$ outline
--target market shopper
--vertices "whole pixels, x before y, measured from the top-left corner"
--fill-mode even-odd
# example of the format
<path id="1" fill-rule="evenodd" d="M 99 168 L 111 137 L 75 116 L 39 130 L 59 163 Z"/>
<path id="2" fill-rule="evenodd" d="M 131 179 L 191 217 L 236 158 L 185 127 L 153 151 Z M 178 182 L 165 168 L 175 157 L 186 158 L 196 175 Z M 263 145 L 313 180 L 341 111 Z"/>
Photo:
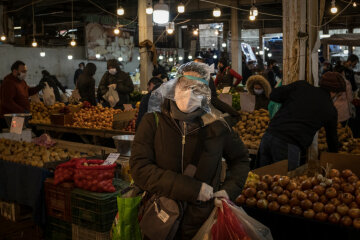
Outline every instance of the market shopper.
<path id="1" fill-rule="evenodd" d="M 335 99 L 334 100 L 334 105 L 337 110 L 338 114 L 338 122 L 340 122 L 343 126 L 347 125 L 349 120 L 351 117 L 351 109 L 353 98 L 353 96 L 351 84 L 345 77 L 345 67 L 339 64 L 334 67 L 334 72 L 328 72 L 323 75 L 322 78 L 329 78 L 329 80 L 333 79 L 333 81 L 336 81 L 336 78 L 340 78 L 344 80 L 346 84 L 346 91 L 344 92 L 339 93 Z"/>
<path id="2" fill-rule="evenodd" d="M 266 132 L 262 138 L 259 151 L 258 167 L 268 165 L 288 158 L 289 170 L 293 169 L 304 163 L 300 156 L 304 156 L 308 147 L 311 145 L 315 134 L 321 127 L 325 127 L 329 152 L 337 152 L 338 148 L 337 127 L 337 112 L 333 104 L 333 99 L 341 92 L 345 91 L 346 87 L 344 80 L 340 78 L 332 79 L 323 78 L 320 82 L 320 87 L 315 87 L 303 80 L 297 81 L 291 84 L 275 88 L 270 95 L 270 100 L 283 104 L 272 119 Z"/>
<path id="3" fill-rule="evenodd" d="M 59 102 L 61 102 L 62 101 L 59 89 L 64 93 L 66 92 L 66 90 L 65 88 L 54 75 L 50 75 L 50 74 L 47 70 L 43 70 L 42 73 L 42 80 L 41 78 L 40 83 L 46 83 L 50 86 L 49 87 L 53 88 L 54 93 L 56 101 Z"/>
<path id="4" fill-rule="evenodd" d="M 88 63 L 85 68 L 83 73 L 79 76 L 79 78 L 77 82 L 77 88 L 79 92 L 81 99 L 81 101 L 88 101 L 91 105 L 95 106 L 96 104 L 95 89 L 95 79 L 92 77 L 95 75 L 96 71 L 96 65 L 93 63 Z"/>
<path id="5" fill-rule="evenodd" d="M 353 70 L 359 62 L 359 57 L 354 54 L 351 54 L 348 58 L 346 62 L 344 63 L 345 69 L 345 75 L 346 79 L 350 81 L 352 87 L 352 91 L 356 91 L 358 88 L 355 81 L 355 74 Z"/>
<path id="6" fill-rule="evenodd" d="M 123 72 L 120 68 L 119 62 L 115 59 L 107 60 L 107 70 L 103 76 L 98 87 L 97 96 L 99 100 L 104 106 L 109 107 L 114 105 L 114 108 L 122 109 L 123 111 L 124 107 L 123 104 L 128 104 L 130 101 L 130 93 L 134 91 L 134 86 L 131 78 L 128 73 Z M 119 100 L 117 103 L 113 96 L 105 97 L 105 94 L 109 91 L 110 87 L 118 93 Z"/>
<path id="7" fill-rule="evenodd" d="M 269 99 L 271 91 L 271 87 L 269 83 L 263 76 L 259 75 L 254 75 L 250 77 L 249 77 L 247 81 L 246 86 L 247 89 L 250 94 L 255 95 L 255 110 L 263 109 L 267 109 L 270 99 Z"/>
<path id="8" fill-rule="evenodd" d="M 30 106 L 29 97 L 36 94 L 44 88 L 44 84 L 40 83 L 35 87 L 29 87 L 25 81 L 27 74 L 27 68 L 24 62 L 20 61 L 17 61 L 11 65 L 11 73 L 6 76 L 3 81 L 0 88 L 0 99 L 1 117 L 5 114 L 14 113 L 26 113 L 30 111 Z"/>
<path id="9" fill-rule="evenodd" d="M 226 87 L 231 87 L 235 86 L 236 87 L 241 81 L 242 80 L 242 76 L 235 71 L 230 67 L 227 59 L 225 58 L 221 58 L 218 63 L 218 73 L 215 80 L 215 86 L 219 89 Z M 234 84 L 234 78 L 236 78 L 236 82 Z"/>
<path id="10" fill-rule="evenodd" d="M 141 101 L 137 118 L 136 123 L 136 130 L 139 125 L 144 115 L 147 113 L 148 109 L 149 100 L 151 95 L 152 91 L 157 89 L 163 82 L 162 79 L 161 79 L 157 77 L 154 77 L 150 79 L 147 85 L 147 89 L 148 93 L 144 96 L 143 97 Z"/>
<path id="11" fill-rule="evenodd" d="M 191 62 L 181 66 L 178 71 L 179 76 L 174 80 L 163 84 L 152 94 L 150 101 L 157 103 L 149 107 L 157 113 L 147 113 L 143 118 L 139 126 L 134 139 L 130 161 L 131 173 L 136 185 L 149 193 L 179 201 L 187 202 L 187 206 L 177 234 L 180 239 L 191 239 L 206 220 L 214 207 L 213 196 L 228 196 L 233 200 L 240 193 L 249 170 L 248 151 L 240 139 L 227 124 L 216 109 L 210 103 L 211 94 L 208 85 L 210 74 L 205 64 Z M 229 176 L 221 186 L 220 182 L 221 162 L 222 156 L 227 160 Z M 154 228 L 160 231 L 160 227 L 149 223 Z M 157 104 L 163 102 L 161 107 Z M 157 98 L 155 102 L 152 98 Z"/>
<path id="12" fill-rule="evenodd" d="M 246 57 L 247 56 L 243 55 L 242 60 L 242 72 L 243 80 L 242 78 L 242 83 L 245 87 L 247 81 L 250 76 L 252 76 L 253 72 L 252 74 L 252 68 L 251 70 L 247 62 L 246 61 Z"/>
<path id="13" fill-rule="evenodd" d="M 268 62 L 267 68 L 265 72 L 265 76 L 271 86 L 271 88 L 274 88 L 276 84 L 276 74 L 274 70 L 274 68 L 276 65 L 276 60 L 272 59 L 271 58 Z"/>
<path id="14" fill-rule="evenodd" d="M 81 64 L 80 62 L 78 66 L 80 67 L 75 71 L 74 78 L 74 83 L 75 87 L 77 85 L 77 81 L 79 77 L 83 72 L 85 67 L 85 63 L 83 62 L 81 62 Z"/>

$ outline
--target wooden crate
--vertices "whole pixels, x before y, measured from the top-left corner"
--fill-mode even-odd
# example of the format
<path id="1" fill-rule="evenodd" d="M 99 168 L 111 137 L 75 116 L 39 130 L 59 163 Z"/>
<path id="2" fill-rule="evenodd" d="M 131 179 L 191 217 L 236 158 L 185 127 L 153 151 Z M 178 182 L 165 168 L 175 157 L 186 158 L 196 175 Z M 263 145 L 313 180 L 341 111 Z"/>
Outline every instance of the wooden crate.
<path id="1" fill-rule="evenodd" d="M 69 124 L 70 125 L 72 124 L 73 120 L 73 115 L 71 114 L 64 114 L 58 113 L 60 114 L 51 114 L 50 116 L 51 124 L 64 126 Z"/>
<path id="2" fill-rule="evenodd" d="M 6 219 L 13 222 L 16 222 L 31 218 L 31 212 L 30 208 L 11 202 L 0 201 L 1 215 L 2 216 Z"/>
<path id="3" fill-rule="evenodd" d="M 136 110 L 131 110 L 133 111 L 127 111 L 119 113 L 113 115 L 113 129 L 122 129 L 126 128 L 129 122 L 134 119 L 136 114 Z"/>

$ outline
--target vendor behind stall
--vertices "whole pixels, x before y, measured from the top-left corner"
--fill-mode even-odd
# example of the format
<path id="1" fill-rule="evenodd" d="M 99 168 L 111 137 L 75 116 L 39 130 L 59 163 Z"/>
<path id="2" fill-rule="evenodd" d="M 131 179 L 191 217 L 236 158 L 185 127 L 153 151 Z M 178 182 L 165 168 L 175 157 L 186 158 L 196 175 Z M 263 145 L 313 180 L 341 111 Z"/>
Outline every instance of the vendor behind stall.
<path id="1" fill-rule="evenodd" d="M 81 101 L 87 101 L 94 106 L 96 105 L 95 88 L 95 79 L 92 77 L 95 75 L 96 71 L 96 65 L 93 63 L 88 63 L 85 68 L 83 73 L 79 76 L 77 83 L 77 88 L 81 97 Z"/>
<path id="2" fill-rule="evenodd" d="M 265 166 L 283 160 L 289 159 L 289 170 L 293 169 L 304 163 L 300 159 L 301 154 L 305 155 L 306 150 L 311 144 L 315 134 L 321 127 L 325 127 L 328 147 L 328 152 L 338 152 L 337 122 L 337 112 L 333 103 L 335 96 L 341 92 L 345 91 L 346 87 L 344 80 L 340 78 L 336 78 L 333 82 L 326 78 L 320 80 L 320 87 L 315 87 L 303 80 L 294 82 L 294 83 L 276 88 L 272 92 L 269 99 L 282 104 L 282 106 L 272 119 L 266 132 L 261 141 L 259 152 L 258 167 Z"/>
<path id="3" fill-rule="evenodd" d="M 259 75 L 254 75 L 250 77 L 249 77 L 247 81 L 246 86 L 247 89 L 250 94 L 255 95 L 255 110 L 263 109 L 267 109 L 270 100 L 269 99 L 271 91 L 271 87 L 269 83 L 263 76 Z"/>
<path id="4" fill-rule="evenodd" d="M 221 58 L 218 63 L 218 73 L 216 76 L 215 82 L 215 86 L 219 89 L 226 87 L 230 87 L 234 86 L 235 87 L 241 82 L 242 78 L 242 76 L 232 69 L 231 70 L 231 66 L 229 66 L 228 60 L 225 58 Z M 236 82 L 234 84 L 234 78 L 236 78 Z"/>
<path id="5" fill-rule="evenodd" d="M 103 76 L 98 87 L 97 96 L 99 100 L 103 105 L 107 107 L 114 106 L 114 108 L 119 108 L 123 110 L 124 108 L 123 104 L 127 104 L 130 103 L 130 93 L 134 91 L 134 86 L 131 78 L 128 73 L 123 72 L 120 68 L 119 63 L 116 59 L 112 59 L 107 61 L 107 71 Z M 111 87 L 114 90 L 118 93 L 119 101 L 117 102 L 112 95 L 105 96 Z"/>

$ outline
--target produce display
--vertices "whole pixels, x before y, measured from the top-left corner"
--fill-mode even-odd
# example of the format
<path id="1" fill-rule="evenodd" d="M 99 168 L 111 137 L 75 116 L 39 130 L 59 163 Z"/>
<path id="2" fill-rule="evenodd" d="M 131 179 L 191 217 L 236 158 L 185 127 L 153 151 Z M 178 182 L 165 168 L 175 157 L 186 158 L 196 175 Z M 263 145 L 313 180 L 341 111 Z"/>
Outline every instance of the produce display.
<path id="1" fill-rule="evenodd" d="M 360 149 L 359 147 L 360 143 L 360 139 L 355 139 L 352 137 L 352 133 L 350 128 L 348 126 L 344 127 L 339 123 L 337 129 L 338 136 L 338 140 L 342 147 L 340 150 L 340 152 L 356 154 L 360 154 Z M 318 142 L 318 148 L 320 152 L 326 151 L 328 148 L 326 140 L 326 133 L 324 128 L 323 128 L 319 131 Z"/>
<path id="2" fill-rule="evenodd" d="M 347 140 L 349 141 L 343 143 L 341 148 L 339 152 L 342 153 L 349 153 L 351 154 L 360 155 L 360 139 L 358 138 L 351 138 Z"/>
<path id="3" fill-rule="evenodd" d="M 43 134 L 39 137 L 35 138 L 31 141 L 34 141 L 32 142 L 39 146 L 43 146 L 48 148 L 54 146 L 56 143 L 57 142 L 52 139 L 51 138 L 48 134 Z"/>
<path id="4" fill-rule="evenodd" d="M 291 214 L 321 221 L 325 221 L 346 226 L 351 226 L 360 229 L 360 181 L 358 176 L 348 169 L 341 171 L 334 169 L 329 169 L 324 176 L 320 174 L 313 177 L 303 176 L 299 176 L 291 179 L 287 176 L 273 175 L 265 175 L 261 177 L 253 173 L 250 173 L 241 195 L 236 200 L 237 204 L 249 206 L 287 214 Z"/>
<path id="5" fill-rule="evenodd" d="M 47 106 L 42 102 L 31 102 L 30 105 L 30 111 L 32 114 L 32 118 L 29 122 L 29 123 L 34 124 L 51 124 L 50 115 L 56 113 L 60 113 L 64 111 L 70 111 L 68 112 L 75 111 L 80 108 L 81 108 L 82 104 L 74 105 L 70 104 L 67 106 L 63 103 L 58 102 L 51 106 Z"/>
<path id="6" fill-rule="evenodd" d="M 268 111 L 264 109 L 260 109 L 250 113 L 248 112 L 241 112 L 241 120 L 233 128 L 240 136 L 246 146 L 250 149 L 258 149 L 261 139 L 265 132 L 267 128 L 270 121 L 269 115 Z"/>
<path id="7" fill-rule="evenodd" d="M 5 139 L 0 139 L 0 159 L 13 162 L 30 165 L 37 167 L 43 167 L 44 163 L 57 161 L 64 160 L 67 158 L 73 158 L 86 157 L 89 153 L 91 156 L 96 155 L 91 151 L 86 154 L 82 154 L 77 151 L 69 150 L 57 147 L 53 147 L 47 148 L 44 146 L 39 146 L 33 143 L 16 141 Z"/>

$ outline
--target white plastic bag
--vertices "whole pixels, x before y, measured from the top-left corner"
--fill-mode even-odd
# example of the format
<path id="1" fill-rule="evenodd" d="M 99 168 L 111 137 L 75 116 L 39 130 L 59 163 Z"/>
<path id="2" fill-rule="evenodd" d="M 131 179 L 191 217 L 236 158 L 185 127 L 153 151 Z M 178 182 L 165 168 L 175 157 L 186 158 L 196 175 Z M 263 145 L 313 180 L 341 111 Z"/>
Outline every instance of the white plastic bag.
<path id="1" fill-rule="evenodd" d="M 50 106 L 55 104 L 56 100 L 53 88 L 50 87 L 47 82 L 45 82 L 45 86 L 43 90 L 42 89 L 43 95 L 43 99 L 44 103 L 46 106 Z"/>
<path id="2" fill-rule="evenodd" d="M 60 97 L 61 97 L 61 102 L 66 103 L 70 102 L 69 101 L 69 97 L 65 94 L 67 93 L 62 93 Z"/>
<path id="3" fill-rule="evenodd" d="M 119 101 L 119 97 L 118 93 L 114 88 L 110 87 L 109 88 L 109 89 L 105 95 L 103 95 L 103 98 L 109 103 L 112 108 L 116 106 L 116 105 Z"/>
<path id="4" fill-rule="evenodd" d="M 80 94 L 79 93 L 78 89 L 76 89 L 72 91 L 71 95 L 68 100 L 70 104 L 78 104 L 80 102 L 81 98 Z"/>
<path id="5" fill-rule="evenodd" d="M 30 97 L 30 102 L 34 103 L 38 103 L 41 102 L 40 98 L 38 93 L 36 94 L 35 94 L 31 96 Z"/>
<path id="6" fill-rule="evenodd" d="M 213 237 L 211 237 L 211 232 L 212 226 L 216 223 L 217 207 L 215 207 L 208 218 L 201 227 L 198 231 L 196 235 L 191 239 L 194 240 L 209 240 Z"/>

